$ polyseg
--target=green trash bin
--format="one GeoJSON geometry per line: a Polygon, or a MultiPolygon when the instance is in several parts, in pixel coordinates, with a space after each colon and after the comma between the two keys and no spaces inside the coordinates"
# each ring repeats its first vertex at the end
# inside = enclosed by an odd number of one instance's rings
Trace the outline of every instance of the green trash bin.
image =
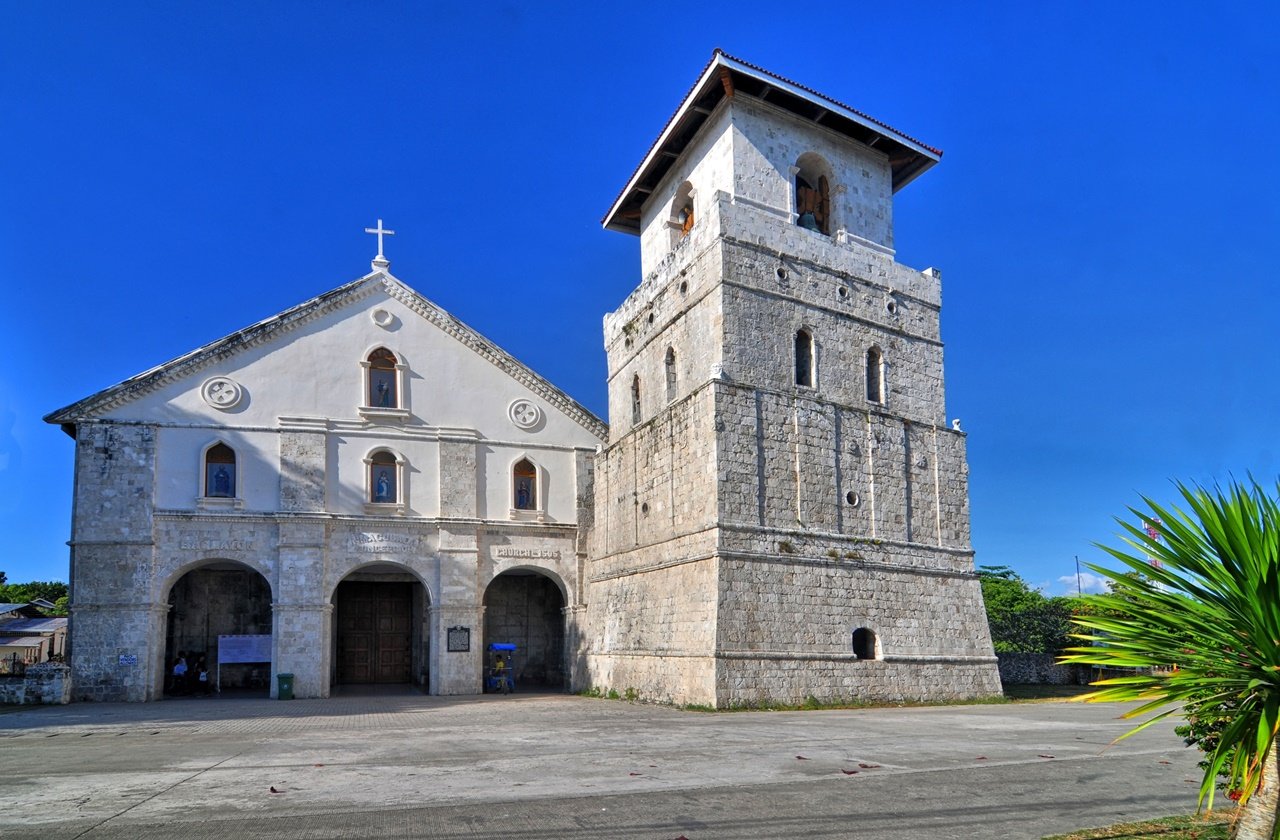
{"type": "Polygon", "coordinates": [[[294,699],[294,691],[293,687],[294,683],[294,675],[291,673],[281,673],[277,675],[278,683],[278,700],[290,700],[294,699]]]}

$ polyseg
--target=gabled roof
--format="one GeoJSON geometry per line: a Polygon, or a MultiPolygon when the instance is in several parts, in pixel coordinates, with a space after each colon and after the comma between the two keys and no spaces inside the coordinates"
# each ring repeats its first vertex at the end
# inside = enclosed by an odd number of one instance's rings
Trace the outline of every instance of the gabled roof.
{"type": "Polygon", "coordinates": [[[893,190],[897,191],[940,160],[943,152],[924,144],[859,111],[809,88],[716,49],[711,59],[651,147],[601,222],[607,229],[638,234],[640,227],[639,212],[644,203],[723,99],[741,94],[764,100],[795,115],[886,153],[890,162],[893,190]]]}
{"type": "Polygon", "coordinates": [[[285,311],[139,374],[45,416],[45,422],[59,424],[73,437],[77,423],[99,417],[116,407],[145,395],[177,379],[188,376],[235,352],[257,346],[381,288],[398,300],[521,383],[533,393],[561,411],[598,438],[607,439],[607,425],[589,410],[492,342],[385,271],[378,270],[285,311]]]}
{"type": "Polygon", "coordinates": [[[0,605],[0,619],[5,627],[11,626],[18,616],[26,618],[42,618],[42,614],[38,609],[27,603],[4,603],[0,605]]]}

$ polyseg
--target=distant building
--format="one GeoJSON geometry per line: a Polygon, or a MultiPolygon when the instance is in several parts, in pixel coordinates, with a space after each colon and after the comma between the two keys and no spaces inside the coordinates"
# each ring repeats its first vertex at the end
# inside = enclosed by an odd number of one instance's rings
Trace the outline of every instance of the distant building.
{"type": "Polygon", "coordinates": [[[640,236],[642,283],[605,323],[610,425],[390,274],[381,246],[367,276],[49,415],[77,440],[71,579],[75,698],[156,700],[177,656],[220,665],[228,684],[276,686],[275,673],[292,673],[296,696],[324,696],[343,684],[414,683],[437,695],[480,692],[487,643],[513,643],[516,683],[635,692],[644,698],[713,705],[848,699],[957,698],[998,693],[1000,687],[970,546],[965,435],[948,424],[944,404],[939,272],[908,269],[893,260],[892,195],[939,160],[940,152],[809,89],[717,51],[606,215],[605,227],[640,236]]]}
{"type": "Polygon", "coordinates": [[[35,602],[24,604],[0,604],[0,673],[16,673],[27,665],[48,661],[52,658],[60,658],[66,653],[68,619],[64,617],[46,617],[40,608],[52,608],[53,604],[38,598],[35,602]]]}

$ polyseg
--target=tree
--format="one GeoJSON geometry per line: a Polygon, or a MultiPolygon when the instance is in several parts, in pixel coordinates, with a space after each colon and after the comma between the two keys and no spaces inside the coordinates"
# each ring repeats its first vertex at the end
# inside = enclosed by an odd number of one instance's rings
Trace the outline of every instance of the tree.
{"type": "Polygon", "coordinates": [[[1057,653],[1069,644],[1071,600],[1063,598],[1049,598],[1031,587],[1009,567],[1005,566],[980,567],[978,573],[994,647],[998,653],[1021,652],[1044,653],[1057,653]]]}
{"type": "Polygon", "coordinates": [[[1111,593],[1085,599],[1098,609],[1073,619],[1082,631],[1076,637],[1090,645],[1071,648],[1061,661],[1111,668],[1150,669],[1094,683],[1101,688],[1081,699],[1092,701],[1144,701],[1125,716],[1131,718],[1157,712],[1122,738],[1181,710],[1193,716],[1214,715],[1216,742],[1201,742],[1207,753],[1199,803],[1212,808],[1216,778],[1221,775],[1242,808],[1235,835],[1240,840],[1279,839],[1276,760],[1277,731],[1280,727],[1280,503],[1255,482],[1209,491],[1197,486],[1176,485],[1186,507],[1162,506],[1143,498],[1149,513],[1130,508],[1140,524],[1121,522],[1129,549],[1102,548],[1127,568],[1120,571],[1090,565],[1111,582],[1111,593]]]}
{"type": "Polygon", "coordinates": [[[68,584],[60,581],[34,581],[27,583],[0,583],[0,603],[28,603],[40,597],[60,607],[48,611],[55,615],[67,615],[68,584]]]}

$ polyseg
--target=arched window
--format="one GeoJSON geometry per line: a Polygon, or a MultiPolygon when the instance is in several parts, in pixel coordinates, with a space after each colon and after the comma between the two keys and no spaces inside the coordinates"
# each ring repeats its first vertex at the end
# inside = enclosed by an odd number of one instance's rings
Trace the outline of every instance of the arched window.
{"type": "Polygon", "coordinates": [[[222,498],[231,499],[236,497],[236,458],[234,450],[223,443],[218,443],[205,451],[204,478],[204,495],[208,498],[222,498]]]}
{"type": "Polygon", "coordinates": [[[641,423],[641,387],[640,378],[637,374],[633,379],[631,391],[632,409],[632,422],[636,424],[641,423]]]}
{"type": "Polygon", "coordinates": [[[670,206],[670,215],[667,223],[672,233],[671,245],[673,247],[690,233],[695,223],[694,191],[691,183],[686,181],[678,188],[670,206]]]}
{"type": "Polygon", "coordinates": [[[369,502],[373,504],[399,504],[399,472],[397,459],[392,453],[382,450],[372,454],[368,460],[369,470],[368,482],[369,490],[369,502]]]}
{"type": "Polygon", "coordinates": [[[513,507],[517,510],[538,510],[537,485],[537,470],[534,464],[527,458],[521,458],[512,468],[513,507]]]}
{"type": "Polygon", "coordinates": [[[884,404],[884,368],[883,355],[879,347],[872,347],[866,353],[866,392],[868,401],[878,404],[884,404]]]}
{"type": "Polygon", "coordinates": [[[400,407],[398,382],[397,359],[395,355],[384,348],[377,348],[370,353],[367,359],[368,376],[367,405],[372,408],[396,409],[400,407]]]}
{"type": "Polygon", "coordinates": [[[867,628],[858,628],[852,632],[852,649],[855,657],[860,660],[872,660],[877,658],[877,642],[875,632],[867,628]]]}
{"type": "Polygon", "coordinates": [[[795,384],[801,386],[814,387],[814,364],[813,341],[812,334],[808,330],[802,329],[795,334],[795,384]]]}
{"type": "Polygon", "coordinates": [[[830,235],[832,218],[830,174],[830,167],[823,158],[815,153],[809,152],[801,156],[793,168],[795,176],[794,189],[796,220],[798,226],[826,235],[830,235]]]}
{"type": "Polygon", "coordinates": [[[677,382],[676,359],[676,355],[673,348],[668,347],[664,361],[666,378],[666,398],[668,402],[674,401],[676,395],[677,382]]]}

